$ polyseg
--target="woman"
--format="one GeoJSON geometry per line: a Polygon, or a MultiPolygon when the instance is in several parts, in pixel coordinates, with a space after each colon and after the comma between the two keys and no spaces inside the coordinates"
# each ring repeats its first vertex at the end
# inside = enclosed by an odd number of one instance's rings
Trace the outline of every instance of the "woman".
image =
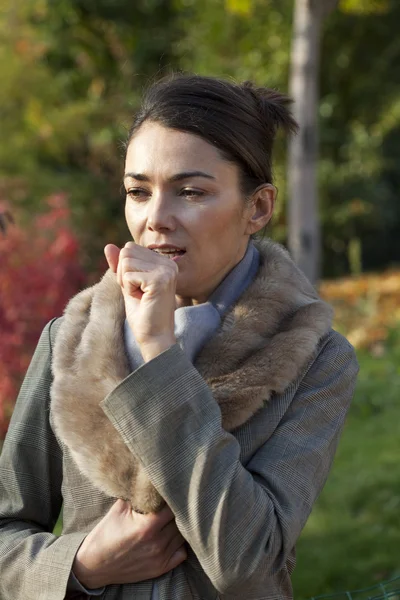
{"type": "Polygon", "coordinates": [[[274,91],[198,76],[175,76],[151,86],[129,135],[125,163],[126,220],[133,239],[121,249],[110,244],[104,249],[110,268],[100,283],[73,298],[62,319],[56,319],[45,328],[20,393],[1,458],[0,501],[0,600],[56,600],[97,595],[108,600],[222,598],[286,600],[293,597],[290,578],[295,562],[295,543],[326,480],[352,395],[358,367],[351,344],[331,329],[331,312],[279,244],[251,239],[271,220],[276,195],[271,172],[271,152],[277,128],[292,131],[297,127],[288,109],[288,99],[274,91]],[[51,533],[63,503],[63,534],[57,538],[51,533]]]}

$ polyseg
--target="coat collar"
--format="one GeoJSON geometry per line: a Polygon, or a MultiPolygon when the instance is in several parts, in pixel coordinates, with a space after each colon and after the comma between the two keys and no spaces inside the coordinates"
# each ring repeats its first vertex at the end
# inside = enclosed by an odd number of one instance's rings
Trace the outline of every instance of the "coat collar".
{"type": "MultiPolygon", "coordinates": [[[[300,376],[313,356],[320,340],[331,329],[332,309],[319,298],[314,288],[291,260],[286,250],[273,241],[254,241],[260,255],[260,265],[255,279],[235,304],[226,313],[217,332],[202,348],[194,364],[210,388],[221,409],[223,427],[229,432],[244,423],[268,401],[273,393],[281,393],[300,376]]],[[[159,509],[163,502],[148,480],[136,458],[132,455],[98,404],[130,373],[123,340],[123,331],[125,315],[123,298],[114,274],[109,270],[100,282],[75,296],[68,305],[56,339],[53,354],[52,415],[57,436],[68,448],[81,471],[100,489],[108,495],[129,499],[136,510],[146,512],[159,509]]]]}

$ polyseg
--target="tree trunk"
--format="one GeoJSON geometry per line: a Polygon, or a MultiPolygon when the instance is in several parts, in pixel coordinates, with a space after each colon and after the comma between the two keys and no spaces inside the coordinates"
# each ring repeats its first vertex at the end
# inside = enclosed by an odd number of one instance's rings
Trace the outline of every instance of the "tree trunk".
{"type": "Polygon", "coordinates": [[[320,270],[320,226],[318,213],[317,184],[316,175],[318,147],[318,80],[320,45],[320,36],[324,12],[327,8],[323,0],[295,0],[289,91],[294,101],[293,112],[300,127],[299,135],[293,137],[289,143],[288,172],[289,202],[288,210],[289,238],[289,248],[293,258],[312,283],[316,283],[320,270]]]}

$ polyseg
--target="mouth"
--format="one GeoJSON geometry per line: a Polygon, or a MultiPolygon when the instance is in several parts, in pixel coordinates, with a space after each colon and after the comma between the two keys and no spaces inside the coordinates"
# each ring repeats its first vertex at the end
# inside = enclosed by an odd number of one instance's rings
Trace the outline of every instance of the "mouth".
{"type": "Polygon", "coordinates": [[[179,254],[177,254],[170,259],[174,261],[175,262],[179,262],[183,257],[186,253],[187,252],[183,251],[179,254]]]}
{"type": "Polygon", "coordinates": [[[186,255],[186,250],[180,249],[176,247],[152,247],[154,248],[149,247],[149,250],[150,249],[158,254],[165,256],[172,260],[176,261],[180,259],[185,253],[186,255]]]}

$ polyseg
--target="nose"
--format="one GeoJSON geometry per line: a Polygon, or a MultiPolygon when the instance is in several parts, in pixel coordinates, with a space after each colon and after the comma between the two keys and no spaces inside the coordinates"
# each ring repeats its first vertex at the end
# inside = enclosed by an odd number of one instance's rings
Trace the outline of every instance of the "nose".
{"type": "Polygon", "coordinates": [[[148,209],[147,218],[147,225],[148,229],[156,231],[168,229],[172,231],[176,228],[175,216],[173,210],[173,203],[167,192],[154,192],[150,200],[147,204],[148,209]]]}

